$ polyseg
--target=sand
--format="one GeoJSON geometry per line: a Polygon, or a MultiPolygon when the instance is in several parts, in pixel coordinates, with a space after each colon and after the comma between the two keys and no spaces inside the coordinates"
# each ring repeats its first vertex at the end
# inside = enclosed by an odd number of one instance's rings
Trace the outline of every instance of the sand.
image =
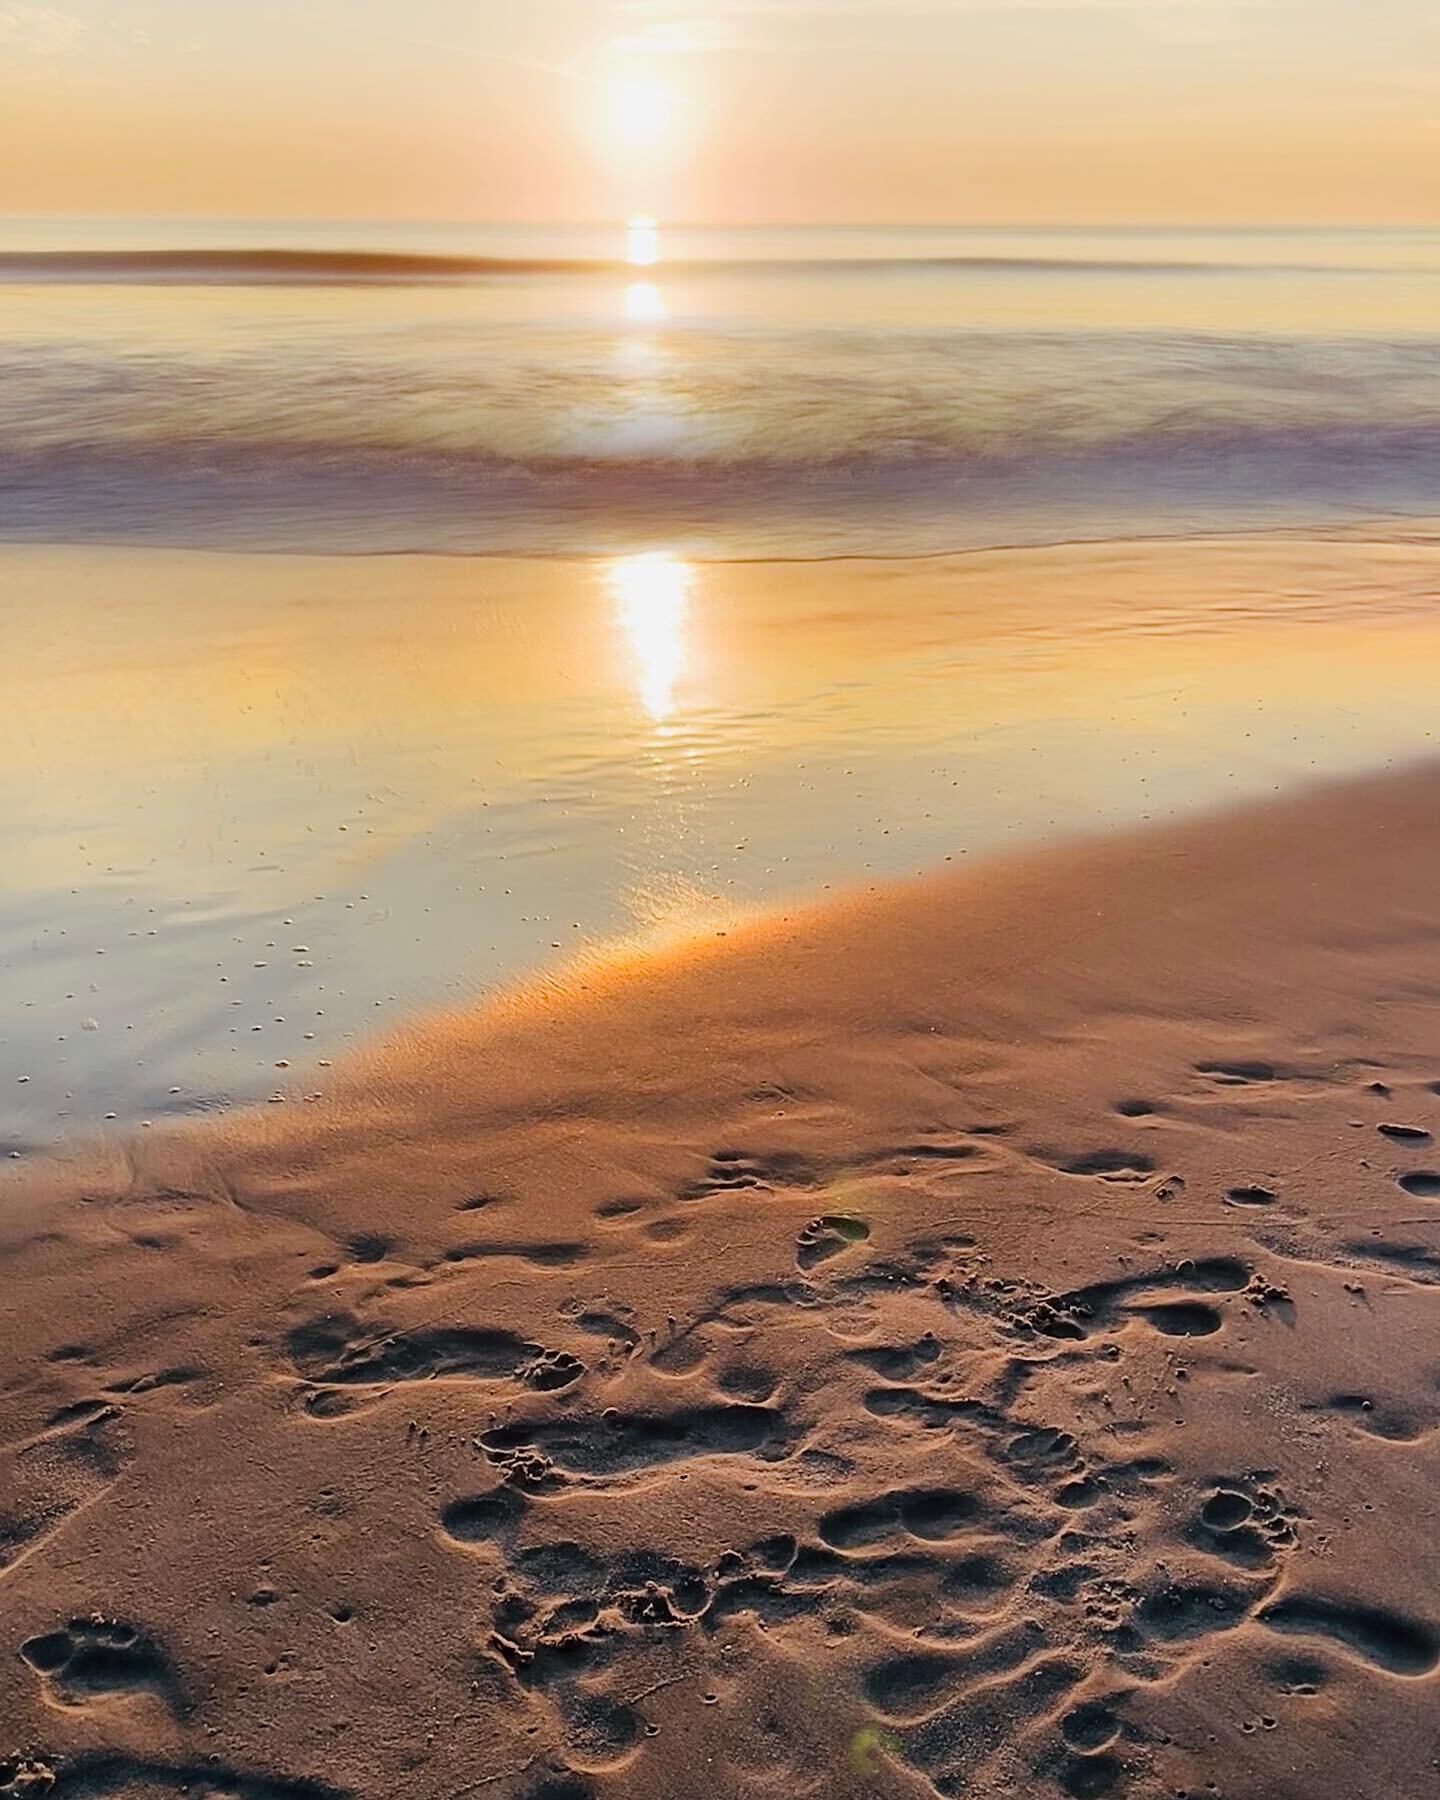
{"type": "Polygon", "coordinates": [[[322,1104],[295,1101],[17,1178],[3,1208],[0,1513],[0,1793],[265,1800],[789,1796],[1414,1796],[1437,1789],[1440,1564],[1432,1545],[1440,1460],[1440,960],[1440,771],[1427,767],[1200,821],[1052,849],[782,917],[660,954],[579,967],[566,987],[429,1023],[357,1061],[322,1104]]]}

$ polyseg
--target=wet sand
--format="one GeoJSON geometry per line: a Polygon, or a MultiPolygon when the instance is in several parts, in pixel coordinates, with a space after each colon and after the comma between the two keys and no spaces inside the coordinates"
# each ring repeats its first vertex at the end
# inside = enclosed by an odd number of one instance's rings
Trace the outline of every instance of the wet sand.
{"type": "Polygon", "coordinates": [[[1389,1800],[1433,1790],[1440,1591],[1432,1540],[1440,1453],[1440,1038],[1440,770],[1427,766],[1224,815],[1015,856],[582,968],[573,981],[418,1026],[351,1063],[321,1104],[271,1107],[19,1175],[3,1209],[0,1372],[3,1793],[311,1800],[581,1800],[592,1797],[1037,1795],[1389,1800]]]}
{"type": "Polygon", "coordinates": [[[64,1141],[268,1098],[289,1069],[326,1088],[320,1065],[402,1018],[495,992],[621,937],[653,941],[858,882],[879,882],[1053,838],[1155,820],[1412,760],[1433,748],[1433,670],[1440,662],[1440,533],[1432,526],[1408,538],[1286,536],[1078,546],[946,558],[804,564],[692,562],[677,554],[605,560],[251,556],[91,548],[0,549],[13,680],[0,724],[0,974],[8,1000],[0,1031],[0,1080],[0,1165],[64,1141]]]}

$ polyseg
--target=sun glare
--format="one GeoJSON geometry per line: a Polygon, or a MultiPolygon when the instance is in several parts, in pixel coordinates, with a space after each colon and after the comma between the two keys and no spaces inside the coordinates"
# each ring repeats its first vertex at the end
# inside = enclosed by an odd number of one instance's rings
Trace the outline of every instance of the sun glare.
{"type": "Polygon", "coordinates": [[[625,293],[625,316],[630,322],[638,324],[659,324],[668,317],[668,308],[660,290],[654,283],[641,281],[629,284],[625,293]]]}
{"type": "Polygon", "coordinates": [[[638,215],[628,219],[626,227],[626,261],[634,267],[653,267],[660,259],[659,226],[653,217],[638,215]]]}
{"type": "Polygon", "coordinates": [[[615,143],[629,149],[655,148],[669,133],[674,122],[675,108],[672,92],[652,79],[644,77],[628,77],[612,80],[607,89],[608,128],[615,143]]]}
{"type": "Polygon", "coordinates": [[[606,578],[636,666],[638,692],[642,705],[655,722],[664,722],[675,709],[675,689],[685,662],[683,629],[690,598],[692,571],[687,563],[664,552],[652,552],[614,559],[607,567],[606,578]]]}

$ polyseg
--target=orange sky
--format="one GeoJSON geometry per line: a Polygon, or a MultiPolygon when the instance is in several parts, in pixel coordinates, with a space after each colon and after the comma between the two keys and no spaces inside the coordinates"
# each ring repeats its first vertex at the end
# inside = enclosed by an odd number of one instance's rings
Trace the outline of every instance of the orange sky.
{"type": "Polygon", "coordinates": [[[1440,222],[1440,7],[1432,0],[713,0],[109,0],[0,0],[0,211],[606,221],[640,210],[674,220],[1229,221],[1440,222]]]}

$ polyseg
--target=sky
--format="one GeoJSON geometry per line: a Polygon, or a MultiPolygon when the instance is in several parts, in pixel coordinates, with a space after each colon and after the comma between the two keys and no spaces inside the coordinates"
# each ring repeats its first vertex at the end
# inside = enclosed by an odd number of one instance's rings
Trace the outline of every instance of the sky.
{"type": "Polygon", "coordinates": [[[675,222],[1440,223],[1440,0],[56,0],[0,0],[0,212],[582,222],[648,213],[675,222]]]}

